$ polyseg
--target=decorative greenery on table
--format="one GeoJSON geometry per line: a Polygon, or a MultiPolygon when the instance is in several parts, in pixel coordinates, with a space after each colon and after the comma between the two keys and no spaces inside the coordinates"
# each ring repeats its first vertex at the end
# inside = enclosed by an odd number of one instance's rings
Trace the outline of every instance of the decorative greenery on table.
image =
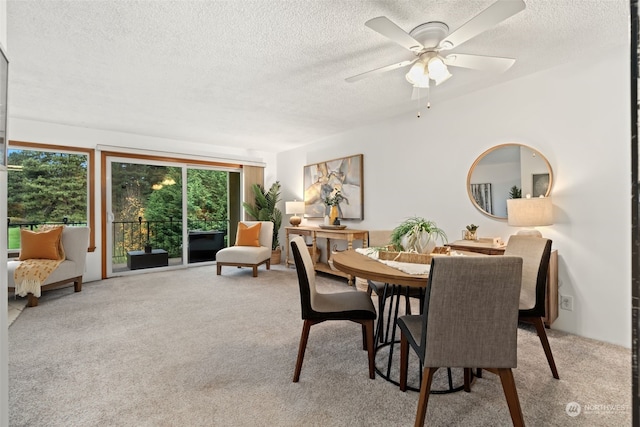
{"type": "Polygon", "coordinates": [[[512,186],[509,193],[509,197],[512,199],[522,198],[522,193],[521,189],[514,185],[515,186],[512,186]]]}
{"type": "Polygon", "coordinates": [[[474,224],[469,224],[471,225],[467,225],[466,228],[468,231],[473,233],[474,232],[479,228],[479,226],[474,224]]]}
{"type": "Polygon", "coordinates": [[[342,201],[347,199],[342,195],[341,190],[337,190],[333,195],[329,195],[327,196],[323,199],[323,203],[327,206],[339,206],[339,205],[342,201]]]}
{"type": "Polygon", "coordinates": [[[413,216],[404,221],[393,230],[391,236],[391,242],[398,250],[410,250],[402,245],[402,240],[405,235],[408,235],[408,240],[409,246],[414,245],[419,238],[420,232],[427,232],[433,240],[440,239],[443,243],[449,240],[448,239],[445,232],[437,226],[435,222],[419,217],[413,216]]]}
{"type": "Polygon", "coordinates": [[[272,243],[272,250],[279,249],[279,231],[282,221],[282,212],[276,206],[280,199],[280,190],[281,186],[278,180],[271,185],[268,191],[260,184],[253,184],[252,187],[255,197],[255,206],[243,201],[242,204],[247,213],[259,221],[270,221],[274,223],[274,229],[272,243]]]}

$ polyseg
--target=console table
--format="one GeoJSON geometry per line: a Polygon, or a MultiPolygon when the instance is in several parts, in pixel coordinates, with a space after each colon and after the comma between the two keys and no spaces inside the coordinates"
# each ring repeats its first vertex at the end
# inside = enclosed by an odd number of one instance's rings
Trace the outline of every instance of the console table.
{"type": "MultiPolygon", "coordinates": [[[[547,328],[558,318],[558,250],[552,250],[549,262],[549,266],[547,274],[547,280],[545,296],[545,311],[546,315],[543,320],[547,328]]],[[[488,255],[503,255],[507,245],[494,245],[487,243],[469,240],[460,240],[447,244],[453,250],[458,250],[482,253],[488,255]]]]}
{"type": "Polygon", "coordinates": [[[295,227],[285,227],[286,235],[286,256],[285,265],[295,264],[293,260],[290,256],[290,235],[310,236],[312,239],[311,256],[314,260],[317,247],[317,239],[326,239],[326,255],[321,258],[318,262],[314,262],[314,269],[321,272],[347,278],[349,286],[353,284],[353,276],[331,267],[332,260],[331,245],[331,240],[342,240],[347,242],[347,250],[353,249],[353,240],[362,240],[362,247],[368,247],[369,234],[368,230],[344,229],[326,229],[318,227],[312,227],[299,226],[295,227]]]}

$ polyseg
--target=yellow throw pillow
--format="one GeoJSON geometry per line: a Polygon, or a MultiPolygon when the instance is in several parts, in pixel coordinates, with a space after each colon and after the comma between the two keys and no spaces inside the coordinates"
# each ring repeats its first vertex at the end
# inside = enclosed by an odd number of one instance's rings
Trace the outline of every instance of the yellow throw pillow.
{"type": "Polygon", "coordinates": [[[58,260],[64,256],[60,253],[62,226],[45,231],[35,232],[25,229],[20,229],[20,253],[19,260],[34,259],[45,259],[58,260]]]}
{"type": "Polygon", "coordinates": [[[238,228],[236,242],[236,246],[252,246],[259,247],[260,245],[259,237],[262,223],[257,223],[253,225],[249,226],[241,222],[240,222],[238,228]]]}

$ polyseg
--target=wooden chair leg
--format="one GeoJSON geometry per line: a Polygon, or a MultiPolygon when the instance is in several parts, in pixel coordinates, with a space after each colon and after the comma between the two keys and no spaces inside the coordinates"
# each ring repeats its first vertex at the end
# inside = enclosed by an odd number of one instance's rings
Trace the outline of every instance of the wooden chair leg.
{"type": "Polygon", "coordinates": [[[82,278],[78,279],[79,280],[74,281],[74,292],[81,292],[82,288],[82,278]]]}
{"type": "Polygon", "coordinates": [[[38,301],[39,303],[38,297],[35,297],[32,293],[28,293],[27,296],[28,299],[27,304],[28,307],[34,307],[38,306],[38,301]]]}
{"type": "Polygon", "coordinates": [[[559,376],[551,350],[544,325],[542,317],[534,317],[532,318],[526,318],[525,320],[533,323],[535,327],[543,348],[549,365],[552,372],[553,378],[559,379],[559,376]]]}
{"type": "Polygon", "coordinates": [[[218,264],[217,265],[217,275],[221,275],[221,271],[222,265],[218,264]]]}
{"type": "Polygon", "coordinates": [[[524,427],[524,420],[515,384],[512,371],[510,368],[499,368],[497,370],[500,377],[503,389],[507,402],[514,427],[524,427]]]}
{"type": "Polygon", "coordinates": [[[472,371],[471,368],[464,368],[464,391],[466,392],[470,392],[471,390],[472,371]]]}
{"type": "Polygon", "coordinates": [[[266,263],[266,269],[269,270],[270,270],[270,263],[271,263],[269,259],[266,263]]]}
{"type": "Polygon", "coordinates": [[[400,376],[399,387],[402,392],[406,391],[407,387],[408,363],[409,350],[409,346],[408,341],[404,333],[401,333],[400,352],[400,376]]]}
{"type": "Polygon", "coordinates": [[[415,427],[421,427],[424,425],[430,393],[431,385],[433,378],[434,373],[436,372],[438,368],[425,367],[423,373],[422,383],[420,388],[420,392],[418,405],[415,423],[415,427]]]}
{"type": "Polygon", "coordinates": [[[296,364],[294,375],[293,382],[298,382],[299,380],[302,365],[307,344],[310,328],[312,324],[310,320],[305,320],[303,326],[302,334],[300,339],[299,348],[296,364]]]}
{"type": "Polygon", "coordinates": [[[362,328],[361,326],[362,332],[362,349],[366,351],[367,349],[367,331],[366,327],[364,323],[362,323],[362,328]]]}
{"type": "Polygon", "coordinates": [[[366,340],[366,345],[368,354],[369,368],[369,375],[370,379],[375,379],[375,361],[374,338],[374,320],[367,320],[364,324],[366,340]]]}
{"type": "Polygon", "coordinates": [[[252,267],[253,273],[253,277],[257,277],[258,275],[258,269],[257,265],[255,265],[252,267]]]}

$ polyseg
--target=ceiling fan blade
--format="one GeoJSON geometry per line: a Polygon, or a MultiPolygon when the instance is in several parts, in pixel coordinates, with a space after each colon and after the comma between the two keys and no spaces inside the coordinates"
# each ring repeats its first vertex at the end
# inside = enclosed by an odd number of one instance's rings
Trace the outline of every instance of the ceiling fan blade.
{"type": "Polygon", "coordinates": [[[416,40],[406,32],[390,20],[384,16],[380,16],[369,20],[364,24],[368,27],[393,41],[403,47],[414,52],[420,52],[424,47],[421,43],[416,40]]]}
{"type": "Polygon", "coordinates": [[[401,62],[393,64],[376,69],[363,73],[353,76],[344,79],[348,82],[353,82],[369,77],[389,71],[405,67],[414,63],[418,58],[401,62]]]}
{"type": "Polygon", "coordinates": [[[445,65],[459,67],[499,73],[503,72],[510,68],[515,63],[515,59],[511,58],[462,54],[451,54],[444,58],[445,65]]]}
{"type": "Polygon", "coordinates": [[[526,6],[523,0],[498,0],[486,9],[464,24],[440,42],[439,47],[441,50],[445,50],[454,48],[505,20],[521,11],[525,9],[526,6]]]}

